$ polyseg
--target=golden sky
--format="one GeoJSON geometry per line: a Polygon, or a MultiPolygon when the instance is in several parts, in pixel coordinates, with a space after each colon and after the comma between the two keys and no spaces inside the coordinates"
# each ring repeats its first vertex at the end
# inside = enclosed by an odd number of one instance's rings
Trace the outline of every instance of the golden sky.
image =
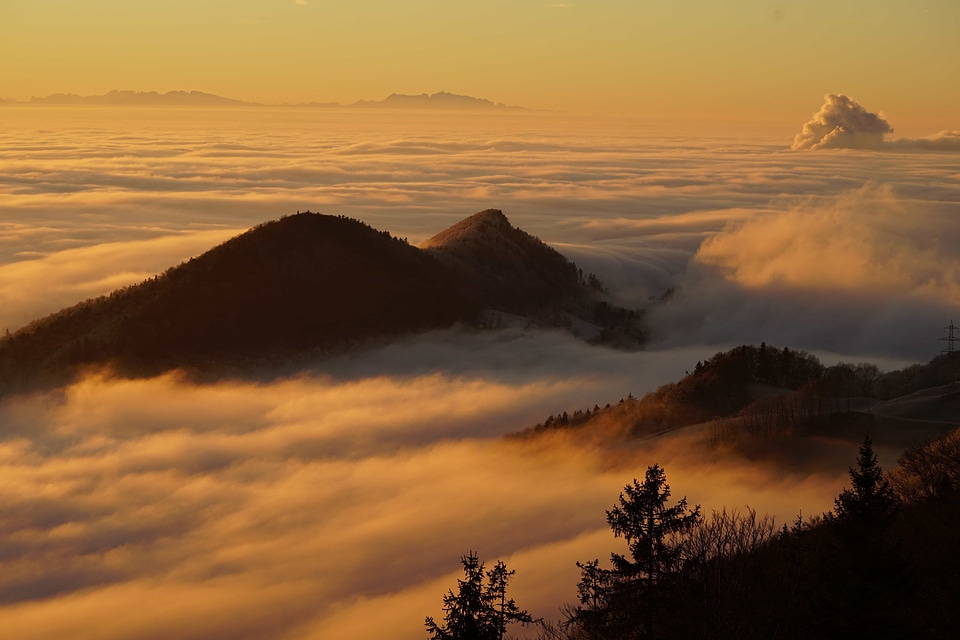
{"type": "Polygon", "coordinates": [[[197,90],[265,103],[380,99],[389,94],[446,91],[531,107],[656,116],[667,114],[693,118],[796,119],[814,111],[824,93],[845,93],[885,113],[900,126],[925,124],[925,129],[953,128],[960,105],[960,85],[955,80],[960,64],[960,4],[954,0],[810,0],[802,3],[764,0],[683,0],[675,2],[604,0],[557,2],[539,0],[185,0],[4,0],[0,5],[0,96],[22,100],[57,92],[95,94],[117,89],[148,91],[197,90]]]}

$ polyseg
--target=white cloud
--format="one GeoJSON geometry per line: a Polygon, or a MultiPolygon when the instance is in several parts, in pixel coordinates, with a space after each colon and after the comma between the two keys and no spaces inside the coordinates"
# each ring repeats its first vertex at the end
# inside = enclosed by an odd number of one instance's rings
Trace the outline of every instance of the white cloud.
{"type": "Polygon", "coordinates": [[[827,94],[824,98],[824,103],[811,120],[804,124],[802,132],[795,137],[792,149],[859,148],[875,149],[882,146],[884,136],[894,130],[883,116],[869,112],[855,101],[845,95],[827,94]]]}
{"type": "MultiPolygon", "coordinates": [[[[443,593],[454,585],[458,556],[473,548],[490,562],[502,557],[518,572],[513,595],[536,615],[554,617],[561,602],[573,600],[577,576],[575,561],[603,556],[620,547],[605,525],[604,512],[639,469],[656,461],[666,465],[674,492],[706,506],[748,503],[788,519],[798,510],[827,509],[846,472],[846,457],[784,478],[742,462],[704,463],[697,442],[662,439],[606,448],[561,437],[530,442],[497,440],[496,435],[529,425],[528,414],[566,403],[597,383],[588,376],[505,384],[495,376],[461,377],[434,375],[423,378],[377,378],[338,382],[324,377],[194,387],[170,377],[136,381],[83,380],[61,394],[0,401],[0,477],[9,498],[0,505],[0,626],[17,638],[185,638],[328,637],[351,622],[358,637],[422,638],[424,616],[437,614],[443,593]]],[[[658,356],[634,356],[636,369],[656,362],[658,356]]]]}
{"type": "Polygon", "coordinates": [[[701,244],[686,274],[679,279],[681,289],[675,299],[655,311],[652,320],[667,344],[676,344],[681,335],[688,340],[757,343],[764,341],[781,345],[872,355],[892,355],[925,361],[937,354],[941,326],[960,309],[960,265],[956,252],[960,237],[951,222],[956,208],[948,203],[915,201],[898,195],[889,185],[870,184],[832,199],[816,199],[737,221],[701,244]]]}
{"type": "Polygon", "coordinates": [[[146,240],[134,240],[126,242],[112,242],[54,252],[50,254],[0,265],[0,297],[6,302],[0,310],[0,328],[16,329],[31,321],[83,300],[142,281],[207,250],[242,231],[238,229],[220,229],[160,236],[146,240]]]}
{"type": "Polygon", "coordinates": [[[903,138],[889,140],[885,137],[894,130],[883,114],[871,113],[854,100],[844,95],[827,94],[820,109],[803,127],[801,133],[796,135],[792,146],[793,150],[851,149],[918,151],[960,151],[960,131],[946,131],[924,138],[903,138]]]}

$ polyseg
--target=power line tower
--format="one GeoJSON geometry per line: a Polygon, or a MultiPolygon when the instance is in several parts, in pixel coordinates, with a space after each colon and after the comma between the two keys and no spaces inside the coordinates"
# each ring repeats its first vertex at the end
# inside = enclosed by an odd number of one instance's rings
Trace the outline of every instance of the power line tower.
{"type": "Polygon", "coordinates": [[[943,328],[947,335],[937,340],[946,342],[947,346],[941,353],[944,354],[951,355],[957,352],[955,345],[955,343],[960,342],[960,327],[955,326],[951,319],[949,326],[943,328]]]}

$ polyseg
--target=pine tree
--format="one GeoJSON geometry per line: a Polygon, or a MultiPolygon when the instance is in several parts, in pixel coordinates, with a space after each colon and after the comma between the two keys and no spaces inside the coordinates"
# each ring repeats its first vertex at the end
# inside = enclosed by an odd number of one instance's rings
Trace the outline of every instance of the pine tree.
{"type": "MultiPolygon", "coordinates": [[[[659,604],[664,600],[667,591],[664,578],[679,569],[683,545],[683,535],[701,518],[699,505],[689,511],[685,496],[672,506],[667,506],[671,494],[663,469],[657,464],[648,467],[642,484],[635,479],[632,484],[626,485],[619,498],[619,504],[607,513],[607,520],[616,537],[623,537],[627,543],[631,559],[615,553],[610,556],[615,571],[614,592],[630,592],[629,600],[642,606],[643,611],[638,611],[631,624],[639,623],[643,629],[643,638],[653,637],[659,604]]],[[[622,600],[616,596],[611,601],[622,600]]]]}
{"type": "Polygon", "coordinates": [[[835,517],[843,523],[855,527],[869,529],[876,527],[888,521],[896,513],[897,501],[894,491],[884,476],[872,447],[872,440],[867,435],[859,450],[856,469],[850,468],[849,472],[852,488],[843,490],[835,501],[835,517]]]}
{"type": "Polygon", "coordinates": [[[672,506],[667,505],[671,492],[666,482],[665,471],[657,464],[647,468],[644,482],[640,483],[635,478],[632,484],[626,485],[619,498],[619,504],[607,512],[607,520],[616,537],[622,537],[627,541],[632,561],[619,554],[611,554],[615,569],[626,575],[641,575],[650,583],[656,582],[663,574],[675,568],[680,556],[682,543],[681,535],[700,519],[700,506],[688,510],[685,496],[672,506]]]}
{"type": "Polygon", "coordinates": [[[487,572],[488,583],[485,589],[485,598],[492,609],[494,625],[496,632],[495,640],[503,640],[507,625],[511,623],[518,623],[525,624],[534,622],[528,612],[519,608],[513,598],[507,598],[506,593],[509,580],[515,574],[515,570],[508,570],[506,566],[502,561],[498,561],[492,570],[487,572]]]}
{"type": "Polygon", "coordinates": [[[865,437],[857,459],[857,466],[849,471],[852,487],[842,491],[835,501],[835,509],[828,519],[832,526],[832,535],[825,548],[822,577],[825,629],[839,637],[901,638],[910,636],[910,606],[913,580],[908,559],[900,543],[891,533],[891,525],[899,505],[892,488],[886,479],[873,451],[871,438],[865,437]]]}
{"type": "Polygon", "coordinates": [[[443,596],[444,624],[438,624],[433,617],[426,617],[425,624],[430,640],[503,640],[507,625],[514,622],[526,624],[534,621],[528,612],[519,608],[512,597],[508,599],[506,594],[509,581],[516,571],[508,570],[503,561],[498,561],[494,568],[485,572],[484,565],[472,550],[469,555],[461,557],[465,578],[458,580],[458,594],[449,591],[443,596]]]}

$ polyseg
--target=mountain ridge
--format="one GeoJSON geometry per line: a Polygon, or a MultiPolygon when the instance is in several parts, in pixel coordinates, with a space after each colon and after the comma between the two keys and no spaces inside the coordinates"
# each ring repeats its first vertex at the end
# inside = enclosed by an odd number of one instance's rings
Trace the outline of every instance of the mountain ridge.
{"type": "Polygon", "coordinates": [[[579,280],[576,267],[548,245],[512,226],[500,210],[488,210],[437,236],[468,241],[468,248],[451,251],[452,245],[421,249],[354,219],[304,212],[263,223],[195,257],[143,282],[72,306],[33,322],[0,340],[0,392],[69,380],[85,368],[105,366],[125,376],[153,375],[175,369],[204,374],[235,370],[299,358],[337,354],[367,344],[458,324],[483,327],[484,308],[529,316],[536,325],[558,327],[560,314],[593,310],[595,294],[579,280]],[[476,224],[488,230],[493,222],[497,232],[484,235],[462,233],[476,224]],[[545,287],[552,273],[564,288],[545,287]]]}
{"type": "Polygon", "coordinates": [[[142,92],[126,90],[112,90],[105,94],[82,96],[77,94],[65,93],[56,93],[43,97],[32,96],[28,104],[75,105],[145,106],[161,105],[182,106],[255,106],[255,104],[235,99],[198,91],[170,91],[162,94],[155,91],[142,92]]]}
{"type": "Polygon", "coordinates": [[[360,100],[345,104],[337,102],[316,102],[271,104],[240,100],[200,91],[169,91],[165,93],[153,91],[112,90],[104,94],[84,95],[69,93],[55,93],[45,96],[32,96],[28,101],[22,102],[12,99],[0,98],[0,104],[66,105],[119,106],[205,106],[260,107],[267,106],[321,108],[476,111],[527,111],[523,107],[511,106],[486,99],[440,91],[435,93],[407,94],[394,93],[381,100],[360,100]]]}

